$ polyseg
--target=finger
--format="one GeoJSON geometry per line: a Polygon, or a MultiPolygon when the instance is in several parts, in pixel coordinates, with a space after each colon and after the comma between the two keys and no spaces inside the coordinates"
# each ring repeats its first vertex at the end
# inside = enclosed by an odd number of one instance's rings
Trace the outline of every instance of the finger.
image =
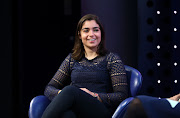
{"type": "Polygon", "coordinates": [[[82,90],[86,90],[86,88],[79,88],[82,90]]]}

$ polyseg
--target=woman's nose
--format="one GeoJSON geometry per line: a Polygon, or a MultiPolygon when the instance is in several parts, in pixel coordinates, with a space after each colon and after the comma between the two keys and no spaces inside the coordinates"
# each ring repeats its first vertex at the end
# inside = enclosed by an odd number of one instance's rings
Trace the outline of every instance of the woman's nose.
{"type": "Polygon", "coordinates": [[[89,31],[89,36],[94,36],[94,31],[92,30],[89,31]]]}

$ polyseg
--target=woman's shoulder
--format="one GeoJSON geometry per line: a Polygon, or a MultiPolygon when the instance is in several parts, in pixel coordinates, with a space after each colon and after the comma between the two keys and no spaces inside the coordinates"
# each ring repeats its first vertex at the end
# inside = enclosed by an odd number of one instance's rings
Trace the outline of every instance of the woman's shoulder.
{"type": "Polygon", "coordinates": [[[75,60],[72,58],[72,53],[69,53],[65,59],[66,61],[70,61],[71,62],[75,60]]]}
{"type": "Polygon", "coordinates": [[[107,55],[107,60],[111,61],[114,60],[121,60],[120,56],[116,53],[112,52],[109,52],[107,55]]]}
{"type": "Polygon", "coordinates": [[[70,60],[72,54],[70,53],[66,56],[65,60],[70,60]]]}

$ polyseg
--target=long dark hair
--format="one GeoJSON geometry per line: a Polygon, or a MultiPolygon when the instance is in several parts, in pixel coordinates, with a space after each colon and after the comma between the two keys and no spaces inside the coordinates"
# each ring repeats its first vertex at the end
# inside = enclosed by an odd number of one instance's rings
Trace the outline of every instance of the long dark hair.
{"type": "Polygon", "coordinates": [[[80,32],[85,21],[90,20],[88,21],[92,20],[95,20],[98,25],[100,26],[101,34],[101,41],[99,45],[97,50],[97,54],[101,56],[105,55],[107,52],[107,50],[105,48],[105,34],[104,29],[101,23],[100,22],[99,18],[95,15],[91,14],[88,14],[84,16],[79,20],[77,27],[75,37],[75,41],[74,46],[72,50],[73,51],[72,54],[72,58],[76,60],[81,60],[81,59],[84,55],[85,52],[83,44],[81,40],[82,39],[79,39],[80,32]]]}

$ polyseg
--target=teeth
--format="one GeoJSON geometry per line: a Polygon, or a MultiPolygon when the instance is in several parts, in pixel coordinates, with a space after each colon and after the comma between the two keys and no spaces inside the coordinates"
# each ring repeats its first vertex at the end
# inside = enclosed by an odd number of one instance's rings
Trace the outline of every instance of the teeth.
{"type": "Polygon", "coordinates": [[[90,41],[94,41],[96,39],[90,39],[90,41]]]}

